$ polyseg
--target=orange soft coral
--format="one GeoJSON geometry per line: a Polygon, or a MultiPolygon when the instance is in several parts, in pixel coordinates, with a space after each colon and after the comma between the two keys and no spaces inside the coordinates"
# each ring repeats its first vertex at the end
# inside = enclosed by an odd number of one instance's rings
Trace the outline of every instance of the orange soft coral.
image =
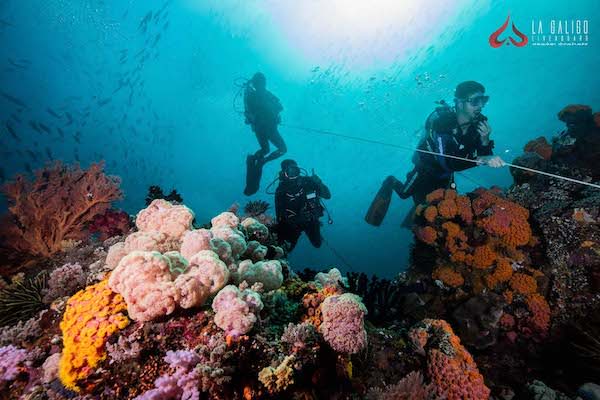
{"type": "Polygon", "coordinates": [[[464,279],[460,273],[456,272],[453,268],[445,266],[438,268],[433,271],[432,278],[440,280],[448,286],[456,288],[462,286],[464,283],[464,279]]]}
{"type": "Polygon", "coordinates": [[[458,208],[456,203],[454,199],[445,199],[440,201],[437,207],[439,215],[446,219],[451,219],[456,216],[458,212],[458,208]]]}
{"type": "Polygon", "coordinates": [[[536,153],[541,157],[546,160],[550,159],[552,155],[552,146],[547,141],[545,137],[542,136],[530,141],[525,145],[524,150],[525,152],[529,152],[536,153]]]}
{"type": "Polygon", "coordinates": [[[523,295],[527,295],[535,293],[537,290],[537,284],[536,279],[528,275],[521,273],[515,273],[510,280],[510,287],[516,292],[523,295]]]}
{"type": "Polygon", "coordinates": [[[435,221],[435,219],[438,215],[438,211],[436,207],[434,206],[430,206],[426,208],[423,214],[424,218],[429,222],[431,223],[435,221]]]}
{"type": "Polygon", "coordinates": [[[341,290],[336,286],[326,286],[326,287],[316,292],[307,293],[303,296],[302,303],[306,310],[306,314],[302,316],[301,321],[310,323],[317,328],[319,328],[322,322],[322,317],[321,304],[326,298],[331,296],[341,294],[341,290]]]}
{"type": "Polygon", "coordinates": [[[539,334],[543,336],[547,333],[550,325],[550,308],[544,297],[539,294],[535,293],[528,296],[526,302],[531,315],[528,321],[530,326],[539,334]]]}
{"type": "Polygon", "coordinates": [[[106,357],[104,348],[106,341],[111,334],[129,325],[129,319],[122,313],[128,308],[121,295],[115,293],[108,288],[108,278],[98,283],[78,292],[68,300],[66,310],[60,325],[63,336],[64,347],[59,364],[59,377],[64,386],[70,389],[78,391],[77,382],[85,378],[91,373],[98,363],[106,357]]]}
{"type": "Polygon", "coordinates": [[[499,284],[509,281],[512,276],[513,272],[511,264],[509,259],[505,258],[501,258],[496,261],[496,266],[492,274],[486,276],[485,278],[488,288],[493,289],[499,284]]]}
{"type": "Polygon", "coordinates": [[[435,390],[438,397],[453,400],[463,399],[484,400],[488,399],[490,392],[472,357],[460,342],[460,339],[456,336],[448,323],[442,320],[425,319],[409,332],[409,336],[419,351],[427,353],[427,372],[431,381],[435,386],[435,390]]]}
{"type": "Polygon", "coordinates": [[[35,171],[35,179],[31,182],[21,175],[16,176],[15,181],[5,184],[2,189],[9,202],[9,211],[12,216],[9,223],[3,224],[0,235],[7,245],[15,250],[41,256],[48,257],[62,250],[63,242],[69,240],[80,240],[86,238],[89,234],[87,226],[96,216],[105,213],[111,202],[120,199],[122,194],[119,188],[120,178],[104,175],[102,163],[91,164],[88,170],[81,170],[78,165],[65,167],[58,161],[44,169],[35,171]]]}
{"type": "Polygon", "coordinates": [[[437,233],[434,228],[430,227],[431,226],[427,226],[425,227],[420,227],[416,229],[416,235],[418,239],[426,243],[432,245],[430,244],[436,243],[435,242],[437,238],[437,233]]]}
{"type": "Polygon", "coordinates": [[[497,255],[495,251],[488,245],[479,246],[475,247],[473,254],[472,266],[477,269],[486,269],[492,265],[496,259],[497,255]]]}
{"type": "Polygon", "coordinates": [[[457,214],[465,223],[470,224],[472,223],[473,213],[471,207],[471,203],[470,199],[466,196],[457,196],[455,201],[458,209],[457,214]]]}
{"type": "Polygon", "coordinates": [[[426,195],[426,202],[431,204],[432,203],[436,203],[443,199],[445,194],[445,193],[444,189],[438,189],[426,195]]]}

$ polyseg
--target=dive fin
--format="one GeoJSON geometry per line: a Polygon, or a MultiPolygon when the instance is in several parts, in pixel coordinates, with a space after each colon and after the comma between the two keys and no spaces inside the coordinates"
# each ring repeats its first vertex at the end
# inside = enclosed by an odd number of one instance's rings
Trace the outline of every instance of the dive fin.
{"type": "Polygon", "coordinates": [[[370,224],[374,226],[380,226],[384,218],[387,213],[391,200],[392,192],[392,185],[387,182],[387,180],[384,182],[374,198],[369,208],[365,217],[365,221],[370,224]]]}
{"type": "Polygon", "coordinates": [[[247,169],[246,174],[246,186],[244,190],[244,194],[248,196],[255,194],[258,191],[262,175],[262,171],[264,163],[260,162],[258,158],[253,155],[248,155],[246,162],[247,169]]]}

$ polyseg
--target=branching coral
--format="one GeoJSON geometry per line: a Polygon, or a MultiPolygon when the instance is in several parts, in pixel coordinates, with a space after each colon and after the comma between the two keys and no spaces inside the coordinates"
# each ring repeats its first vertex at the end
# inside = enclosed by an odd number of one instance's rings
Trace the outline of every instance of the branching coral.
{"type": "Polygon", "coordinates": [[[295,355],[290,355],[285,357],[283,361],[277,367],[266,367],[261,370],[258,375],[259,379],[271,394],[277,393],[285,390],[289,386],[294,383],[293,376],[294,371],[292,367],[295,360],[295,355]]]}
{"type": "Polygon", "coordinates": [[[60,325],[63,335],[63,341],[64,347],[60,362],[59,373],[60,379],[64,386],[73,390],[79,390],[77,383],[88,376],[99,362],[106,358],[105,345],[107,338],[115,332],[129,325],[129,320],[123,313],[127,307],[122,296],[109,289],[107,278],[100,283],[90,286],[74,295],[69,299],[63,319],[60,325]]]}
{"type": "Polygon", "coordinates": [[[96,216],[102,214],[110,207],[110,203],[121,198],[121,192],[119,188],[120,178],[105,175],[103,171],[103,163],[93,163],[86,171],[77,166],[64,166],[58,161],[44,169],[36,171],[35,180],[31,182],[21,175],[17,175],[14,181],[4,185],[2,189],[9,202],[9,209],[12,219],[2,227],[1,236],[9,247],[19,251],[41,256],[48,257],[61,251],[63,241],[86,239],[89,234],[87,226],[96,216]]]}
{"type": "Polygon", "coordinates": [[[418,371],[413,371],[399,381],[397,384],[389,385],[382,389],[373,389],[368,392],[366,399],[369,400],[433,400],[435,397],[435,387],[431,384],[426,385],[424,382],[423,375],[418,371]]]}

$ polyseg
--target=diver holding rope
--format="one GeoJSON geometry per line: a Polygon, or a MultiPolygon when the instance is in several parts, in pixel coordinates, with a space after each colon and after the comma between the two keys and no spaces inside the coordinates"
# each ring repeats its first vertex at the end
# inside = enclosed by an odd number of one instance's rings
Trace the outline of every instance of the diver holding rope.
{"type": "MultiPolygon", "coordinates": [[[[485,116],[481,112],[489,99],[482,84],[474,81],[467,81],[459,84],[455,90],[453,109],[444,101],[438,102],[439,106],[428,117],[425,124],[426,135],[419,144],[412,158],[414,167],[407,175],[406,183],[403,183],[393,176],[387,176],[372,203],[364,219],[371,225],[379,226],[387,213],[393,190],[402,200],[412,196],[415,206],[424,202],[427,194],[439,188],[455,188],[454,173],[482,164],[497,168],[505,165],[504,161],[492,153],[494,142],[489,138],[492,130],[485,116]]],[[[404,220],[402,227],[410,227],[414,208],[404,220]]]]}

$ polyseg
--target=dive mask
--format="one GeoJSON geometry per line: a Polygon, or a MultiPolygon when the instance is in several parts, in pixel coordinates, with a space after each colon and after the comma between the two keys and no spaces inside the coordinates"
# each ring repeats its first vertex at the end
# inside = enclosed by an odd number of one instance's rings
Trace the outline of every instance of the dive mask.
{"type": "Polygon", "coordinates": [[[286,178],[290,179],[294,179],[298,177],[300,174],[300,168],[296,165],[290,165],[283,171],[286,178]]]}
{"type": "Polygon", "coordinates": [[[477,107],[477,106],[484,107],[487,103],[489,99],[489,96],[482,95],[478,95],[464,100],[466,102],[470,103],[472,106],[477,107]]]}

